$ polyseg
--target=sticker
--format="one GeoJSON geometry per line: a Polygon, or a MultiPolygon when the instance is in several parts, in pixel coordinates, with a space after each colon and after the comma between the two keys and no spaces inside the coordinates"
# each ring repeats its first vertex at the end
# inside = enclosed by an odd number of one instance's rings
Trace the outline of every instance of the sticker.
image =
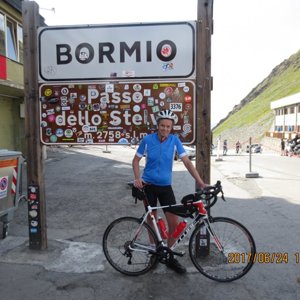
{"type": "Polygon", "coordinates": [[[184,98],[185,103],[191,103],[192,101],[192,99],[190,95],[186,95],[184,98]]]}
{"type": "Polygon", "coordinates": [[[159,112],[159,106],[153,106],[152,109],[153,114],[154,113],[159,112]]]}
{"type": "Polygon", "coordinates": [[[191,130],[191,124],[184,124],[183,127],[183,132],[185,133],[189,133],[191,130]]]}
{"type": "Polygon", "coordinates": [[[58,129],[57,128],[55,133],[57,137],[62,137],[63,135],[63,129],[59,128],[58,129]]]}
{"type": "Polygon", "coordinates": [[[162,101],[158,104],[162,107],[165,105],[164,101],[162,101]]]}
{"type": "Polygon", "coordinates": [[[7,197],[8,187],[8,176],[3,176],[5,177],[0,177],[0,199],[7,197]]]}
{"type": "Polygon", "coordinates": [[[144,96],[150,96],[151,94],[151,90],[149,89],[145,89],[144,92],[144,96]]]}
{"type": "Polygon", "coordinates": [[[165,92],[166,96],[168,96],[168,97],[172,95],[173,91],[173,88],[171,87],[166,87],[164,90],[164,94],[165,92]]]}
{"type": "Polygon", "coordinates": [[[57,142],[57,136],[55,135],[51,135],[50,138],[50,142],[54,143],[57,142]]]}
{"type": "Polygon", "coordinates": [[[166,98],[166,94],[161,92],[159,95],[159,98],[163,100],[164,99],[166,98]]]}
{"type": "Polygon", "coordinates": [[[133,86],[133,90],[137,92],[141,91],[142,88],[140,84],[134,84],[133,86]]]}
{"type": "Polygon", "coordinates": [[[80,100],[81,101],[85,101],[86,100],[86,96],[82,94],[82,96],[81,94],[79,98],[80,100]]]}
{"type": "Polygon", "coordinates": [[[108,93],[113,93],[114,91],[114,84],[106,84],[105,87],[105,92],[108,93]]]}
{"type": "Polygon", "coordinates": [[[41,124],[42,129],[43,128],[47,127],[47,122],[46,121],[42,121],[41,124]]]}
{"type": "Polygon", "coordinates": [[[65,135],[65,137],[70,138],[73,136],[73,133],[72,129],[66,129],[64,133],[65,135]]]}
{"type": "Polygon", "coordinates": [[[68,95],[69,91],[69,89],[65,87],[61,89],[61,94],[65,96],[68,95]]]}
{"type": "Polygon", "coordinates": [[[188,103],[189,104],[185,104],[185,107],[184,105],[185,110],[190,111],[192,109],[192,105],[188,103]]]}
{"type": "Polygon", "coordinates": [[[149,106],[153,106],[154,104],[154,98],[153,97],[149,97],[147,100],[147,105],[149,106]]]}
{"type": "Polygon", "coordinates": [[[33,218],[37,217],[38,214],[36,210],[30,210],[29,212],[29,216],[33,218]]]}
{"type": "Polygon", "coordinates": [[[135,103],[138,103],[142,102],[143,98],[143,96],[141,92],[135,92],[134,94],[133,92],[132,98],[135,103]]]}
{"type": "Polygon", "coordinates": [[[47,89],[44,91],[44,95],[48,97],[52,95],[52,90],[51,89],[47,89]]]}
{"type": "Polygon", "coordinates": [[[184,86],[186,87],[183,87],[183,91],[186,93],[188,93],[190,89],[188,86],[184,86]]]}
{"type": "Polygon", "coordinates": [[[30,228],[30,232],[33,233],[37,233],[37,228],[30,228]]]}
{"type": "Polygon", "coordinates": [[[182,105],[183,107],[182,103],[170,103],[170,110],[173,111],[181,112],[182,110],[182,105]]]}
{"type": "Polygon", "coordinates": [[[139,112],[141,108],[140,107],[139,105],[134,105],[133,110],[135,112],[139,112]]]}
{"type": "Polygon", "coordinates": [[[88,125],[84,125],[83,127],[82,125],[82,131],[85,133],[89,132],[89,126],[88,125]]]}

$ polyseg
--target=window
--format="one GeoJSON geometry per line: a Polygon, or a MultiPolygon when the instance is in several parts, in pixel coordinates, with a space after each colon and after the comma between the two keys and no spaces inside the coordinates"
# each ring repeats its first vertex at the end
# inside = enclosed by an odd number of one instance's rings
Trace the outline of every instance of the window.
{"type": "Polygon", "coordinates": [[[1,12],[0,15],[0,55],[6,56],[5,55],[6,51],[5,50],[5,18],[3,14],[1,12]]]}
{"type": "Polygon", "coordinates": [[[294,107],[290,107],[290,114],[293,114],[294,112],[294,107]]]}
{"type": "Polygon", "coordinates": [[[16,37],[17,35],[16,30],[16,26],[15,28],[14,23],[9,20],[7,20],[6,32],[7,38],[7,57],[13,60],[17,60],[17,45],[16,41],[17,41],[16,37]]]}
{"type": "Polygon", "coordinates": [[[15,21],[4,14],[4,13],[0,12],[0,54],[9,58],[16,61],[23,63],[23,31],[22,26],[15,21]]]}

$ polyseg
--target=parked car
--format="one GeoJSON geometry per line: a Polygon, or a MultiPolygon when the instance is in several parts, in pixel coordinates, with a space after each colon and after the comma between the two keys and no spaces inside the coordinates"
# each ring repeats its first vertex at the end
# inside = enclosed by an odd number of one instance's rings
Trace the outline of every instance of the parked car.
{"type": "MultiPolygon", "coordinates": [[[[251,153],[262,153],[262,145],[260,144],[252,144],[251,147],[251,153]]],[[[247,145],[246,150],[247,153],[249,153],[249,151],[250,145],[247,145]]]]}
{"type": "MultiPolygon", "coordinates": [[[[184,148],[188,155],[189,159],[191,159],[195,158],[196,154],[196,149],[194,147],[183,145],[184,148]]],[[[177,160],[178,160],[179,156],[178,158],[178,153],[176,153],[174,159],[177,160]]]]}

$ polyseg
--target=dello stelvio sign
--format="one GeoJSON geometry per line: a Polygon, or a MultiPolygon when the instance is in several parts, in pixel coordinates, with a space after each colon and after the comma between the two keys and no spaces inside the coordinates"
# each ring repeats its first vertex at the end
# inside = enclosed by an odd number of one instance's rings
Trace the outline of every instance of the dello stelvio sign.
{"type": "Polygon", "coordinates": [[[175,23],[169,23],[109,25],[105,25],[58,27],[43,27],[39,29],[38,37],[39,47],[39,82],[81,80],[99,80],[111,78],[174,78],[188,78],[193,79],[195,75],[195,22],[179,22],[175,23]]]}

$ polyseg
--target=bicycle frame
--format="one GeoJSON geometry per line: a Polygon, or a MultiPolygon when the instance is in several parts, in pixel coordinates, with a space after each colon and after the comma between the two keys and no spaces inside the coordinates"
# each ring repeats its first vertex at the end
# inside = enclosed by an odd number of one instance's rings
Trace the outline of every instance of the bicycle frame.
{"type": "MultiPolygon", "coordinates": [[[[193,230],[198,223],[204,222],[204,224],[209,233],[213,238],[219,251],[223,251],[223,248],[218,238],[211,228],[209,220],[208,215],[203,215],[198,213],[195,219],[188,223],[187,226],[174,243],[170,248],[172,252],[188,234],[192,230],[193,230]]],[[[159,244],[163,246],[167,246],[161,236],[160,231],[158,227],[156,219],[152,212],[160,209],[174,207],[179,206],[183,206],[181,203],[172,205],[152,207],[148,204],[146,213],[142,216],[142,221],[136,232],[134,236],[137,237],[145,221],[148,225],[147,219],[150,214],[151,221],[156,235],[158,239],[159,244]]],[[[148,247],[144,245],[135,244],[141,248],[140,249],[129,247],[130,250],[146,252],[144,251],[152,252],[156,252],[148,247]]],[[[133,241],[136,239],[134,237],[133,241]]],[[[198,202],[193,203],[197,204],[198,202]]]]}

